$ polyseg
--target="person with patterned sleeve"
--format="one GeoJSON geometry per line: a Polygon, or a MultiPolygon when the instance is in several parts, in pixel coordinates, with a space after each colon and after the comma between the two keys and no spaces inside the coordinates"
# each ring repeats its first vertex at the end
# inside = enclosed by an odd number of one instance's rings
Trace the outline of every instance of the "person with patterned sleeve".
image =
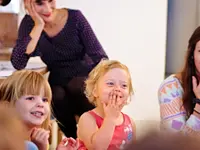
{"type": "Polygon", "coordinates": [[[53,112],[59,124],[59,126],[66,136],[76,138],[76,124],[75,115],[79,116],[89,110],[95,107],[89,103],[84,93],[84,82],[91,70],[103,59],[108,59],[108,57],[92,29],[89,23],[80,10],[75,10],[66,8],[56,9],[56,0],[24,0],[24,5],[27,13],[22,20],[19,29],[17,41],[12,53],[11,62],[14,67],[19,70],[25,68],[30,57],[39,56],[46,65],[50,72],[48,81],[50,83],[53,95],[53,100],[52,104],[53,112]]]}
{"type": "Polygon", "coordinates": [[[185,63],[183,69],[180,73],[174,74],[165,79],[161,85],[158,91],[158,95],[160,107],[161,121],[161,129],[167,131],[182,133],[185,135],[196,136],[200,136],[200,82],[199,84],[200,78],[200,27],[198,27],[191,36],[189,40],[185,63]]]}

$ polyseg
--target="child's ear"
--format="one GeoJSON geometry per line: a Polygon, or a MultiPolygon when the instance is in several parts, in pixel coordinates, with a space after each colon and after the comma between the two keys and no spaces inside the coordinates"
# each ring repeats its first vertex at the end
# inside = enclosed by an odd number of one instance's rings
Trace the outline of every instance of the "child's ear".
{"type": "Polygon", "coordinates": [[[92,92],[93,96],[97,98],[98,97],[97,88],[96,86],[95,86],[92,92]]]}

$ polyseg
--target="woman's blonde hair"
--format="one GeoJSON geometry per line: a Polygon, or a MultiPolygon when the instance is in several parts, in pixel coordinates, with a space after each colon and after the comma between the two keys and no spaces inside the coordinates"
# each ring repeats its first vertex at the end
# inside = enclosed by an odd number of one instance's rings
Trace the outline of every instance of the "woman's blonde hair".
{"type": "Polygon", "coordinates": [[[86,96],[91,103],[96,104],[96,100],[94,95],[93,92],[97,85],[99,79],[103,76],[109,71],[112,69],[117,68],[119,68],[125,70],[127,72],[129,80],[129,94],[130,96],[134,93],[133,90],[132,82],[130,72],[127,66],[116,60],[102,60],[89,74],[89,75],[86,81],[85,82],[86,86],[85,91],[86,96]]]}
{"type": "MultiPolygon", "coordinates": [[[[46,97],[47,98],[49,103],[49,108],[51,104],[52,95],[50,86],[47,80],[39,73],[34,71],[28,70],[20,70],[22,71],[17,71],[3,81],[0,86],[0,100],[9,102],[9,103],[14,105],[16,101],[17,100],[26,95],[40,95],[42,90],[43,92],[44,90],[44,97],[46,97]]],[[[50,121],[50,117],[51,113],[50,112],[47,118],[41,126],[41,128],[48,129],[49,129],[50,121]]]]}

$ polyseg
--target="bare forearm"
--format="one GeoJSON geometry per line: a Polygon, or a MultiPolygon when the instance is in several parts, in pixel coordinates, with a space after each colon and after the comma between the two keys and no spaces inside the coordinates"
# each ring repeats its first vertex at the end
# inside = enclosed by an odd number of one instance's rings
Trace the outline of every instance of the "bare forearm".
{"type": "Polygon", "coordinates": [[[41,25],[35,25],[32,30],[30,34],[31,39],[32,38],[28,45],[25,53],[29,55],[30,54],[34,51],[36,47],[40,37],[43,30],[43,27],[45,26],[41,25]]]}
{"type": "Polygon", "coordinates": [[[110,120],[105,118],[103,123],[101,127],[94,135],[92,139],[92,147],[97,150],[98,149],[102,149],[100,150],[104,149],[106,150],[108,147],[110,143],[110,142],[112,139],[115,128],[115,123],[110,120]]]}

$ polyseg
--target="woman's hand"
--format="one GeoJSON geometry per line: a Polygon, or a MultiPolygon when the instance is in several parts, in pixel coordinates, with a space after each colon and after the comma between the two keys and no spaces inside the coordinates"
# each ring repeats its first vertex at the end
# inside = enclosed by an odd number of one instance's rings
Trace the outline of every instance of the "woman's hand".
{"type": "Polygon", "coordinates": [[[33,19],[36,26],[39,25],[39,26],[43,26],[44,28],[45,22],[44,21],[36,11],[34,5],[34,0],[25,0],[25,9],[27,9],[29,14],[32,18],[33,19]]]}
{"type": "Polygon", "coordinates": [[[193,91],[196,97],[196,98],[200,99],[200,84],[197,85],[197,81],[196,77],[192,76],[192,77],[193,91]]]}

